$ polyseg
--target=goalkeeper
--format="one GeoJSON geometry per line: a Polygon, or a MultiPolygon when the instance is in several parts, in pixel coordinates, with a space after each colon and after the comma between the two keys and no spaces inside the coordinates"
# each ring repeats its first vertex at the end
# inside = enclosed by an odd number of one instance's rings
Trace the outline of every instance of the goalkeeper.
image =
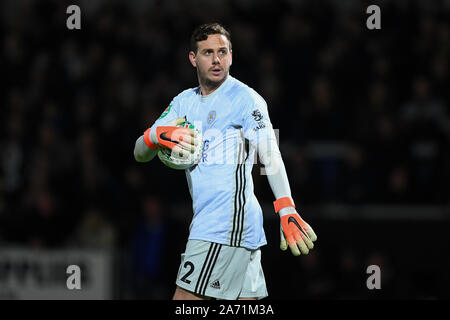
{"type": "Polygon", "coordinates": [[[198,164],[185,171],[192,200],[194,214],[189,230],[189,236],[185,251],[182,255],[176,282],[177,286],[173,298],[177,300],[206,299],[212,298],[232,300],[239,299],[260,299],[268,296],[261,260],[261,246],[267,244],[263,226],[262,210],[254,194],[251,172],[255,157],[259,156],[265,167],[267,178],[274,195],[274,210],[280,217],[281,250],[289,248],[294,256],[308,253],[317,237],[313,230],[298,214],[292,197],[287,175],[264,99],[251,88],[229,75],[232,59],[232,46],[229,32],[219,24],[214,23],[200,26],[194,32],[191,38],[189,57],[190,62],[197,71],[199,86],[185,91],[176,96],[158,120],[137,139],[134,151],[135,159],[140,162],[148,162],[154,158],[160,145],[180,154],[192,152],[201,144],[193,129],[175,127],[186,119],[201,130],[204,143],[203,156],[198,164]]]}

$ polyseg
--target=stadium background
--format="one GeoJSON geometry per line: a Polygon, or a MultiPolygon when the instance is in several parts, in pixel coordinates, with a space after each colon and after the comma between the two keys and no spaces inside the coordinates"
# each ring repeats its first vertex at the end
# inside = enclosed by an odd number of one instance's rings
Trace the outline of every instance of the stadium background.
{"type": "MultiPolygon", "coordinates": [[[[106,297],[117,299],[169,299],[173,295],[175,278],[192,214],[184,173],[167,169],[157,159],[148,164],[138,164],[133,157],[134,140],[159,116],[173,97],[185,88],[196,86],[196,76],[187,59],[188,40],[195,25],[218,20],[231,30],[234,56],[231,74],[257,90],[266,100],[274,127],[280,129],[280,143],[294,197],[302,215],[314,227],[319,239],[314,250],[307,256],[296,258],[279,250],[278,220],[271,207],[273,199],[266,177],[259,175],[259,166],[254,167],[255,191],[264,208],[265,228],[269,244],[263,248],[263,262],[270,298],[355,299],[432,299],[449,297],[450,271],[448,230],[450,213],[450,102],[448,63],[450,55],[450,1],[255,1],[27,1],[1,1],[0,50],[1,75],[0,128],[0,259],[6,252],[26,250],[36,253],[77,250],[110,254],[106,297]],[[382,289],[371,291],[366,288],[366,268],[373,263],[381,267],[382,289]],[[381,7],[381,30],[366,29],[366,7],[373,3],[381,7]],[[66,29],[66,8],[73,3],[81,7],[81,30],[66,29]]],[[[24,277],[37,277],[34,263],[0,260],[0,294],[4,298],[20,298],[20,282],[11,285],[12,270],[22,270],[24,277]],[[1,292],[6,283],[16,289],[1,292]]],[[[59,269],[61,284],[65,286],[65,269],[59,269]]],[[[89,275],[90,279],[102,276],[101,271],[89,275]]]]}

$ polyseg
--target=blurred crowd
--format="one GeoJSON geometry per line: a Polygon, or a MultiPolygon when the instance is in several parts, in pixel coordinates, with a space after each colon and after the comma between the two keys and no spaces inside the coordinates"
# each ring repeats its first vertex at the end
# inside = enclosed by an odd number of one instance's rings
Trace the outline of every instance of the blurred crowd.
{"type": "MultiPolygon", "coordinates": [[[[184,174],[167,169],[158,161],[147,164],[136,163],[132,154],[136,138],[159,117],[173,97],[184,89],[197,86],[196,73],[187,60],[190,33],[199,24],[214,21],[222,22],[231,32],[233,47],[232,75],[257,90],[267,101],[274,128],[279,129],[280,146],[296,202],[306,205],[335,203],[358,204],[407,204],[450,205],[450,98],[448,65],[450,54],[450,3],[446,1],[378,1],[381,7],[381,30],[367,30],[366,25],[368,1],[271,1],[265,0],[201,1],[45,1],[1,1],[0,62],[2,72],[0,93],[0,244],[18,243],[38,247],[76,246],[110,248],[121,247],[133,248],[128,253],[140,260],[134,267],[149,274],[149,279],[157,278],[162,267],[143,258],[148,250],[161,257],[164,239],[169,237],[162,215],[167,214],[169,204],[191,205],[184,174]],[[81,30],[68,30],[66,7],[75,3],[81,7],[81,30]],[[175,187],[177,192],[166,194],[175,187]]],[[[265,176],[255,174],[255,191],[262,203],[273,201],[265,176]]]]}

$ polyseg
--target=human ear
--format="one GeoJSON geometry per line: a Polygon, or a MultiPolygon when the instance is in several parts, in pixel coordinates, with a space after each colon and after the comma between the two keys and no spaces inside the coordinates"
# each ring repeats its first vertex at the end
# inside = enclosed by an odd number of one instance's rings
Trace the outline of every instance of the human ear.
{"type": "Polygon", "coordinates": [[[189,54],[189,60],[191,63],[193,67],[197,67],[195,59],[196,56],[194,52],[192,51],[190,51],[189,54]]]}

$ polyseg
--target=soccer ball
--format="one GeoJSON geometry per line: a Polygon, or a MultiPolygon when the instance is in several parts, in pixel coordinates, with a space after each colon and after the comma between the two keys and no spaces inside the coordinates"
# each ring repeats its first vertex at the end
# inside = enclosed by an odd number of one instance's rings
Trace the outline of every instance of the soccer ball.
{"type": "Polygon", "coordinates": [[[189,155],[184,157],[177,152],[172,152],[172,150],[168,148],[164,147],[160,147],[157,154],[162,163],[169,167],[173,169],[180,170],[185,170],[190,168],[199,162],[202,156],[203,150],[203,141],[201,133],[192,123],[186,121],[176,126],[192,129],[197,132],[200,144],[196,146],[194,153],[189,153],[189,155]]]}

